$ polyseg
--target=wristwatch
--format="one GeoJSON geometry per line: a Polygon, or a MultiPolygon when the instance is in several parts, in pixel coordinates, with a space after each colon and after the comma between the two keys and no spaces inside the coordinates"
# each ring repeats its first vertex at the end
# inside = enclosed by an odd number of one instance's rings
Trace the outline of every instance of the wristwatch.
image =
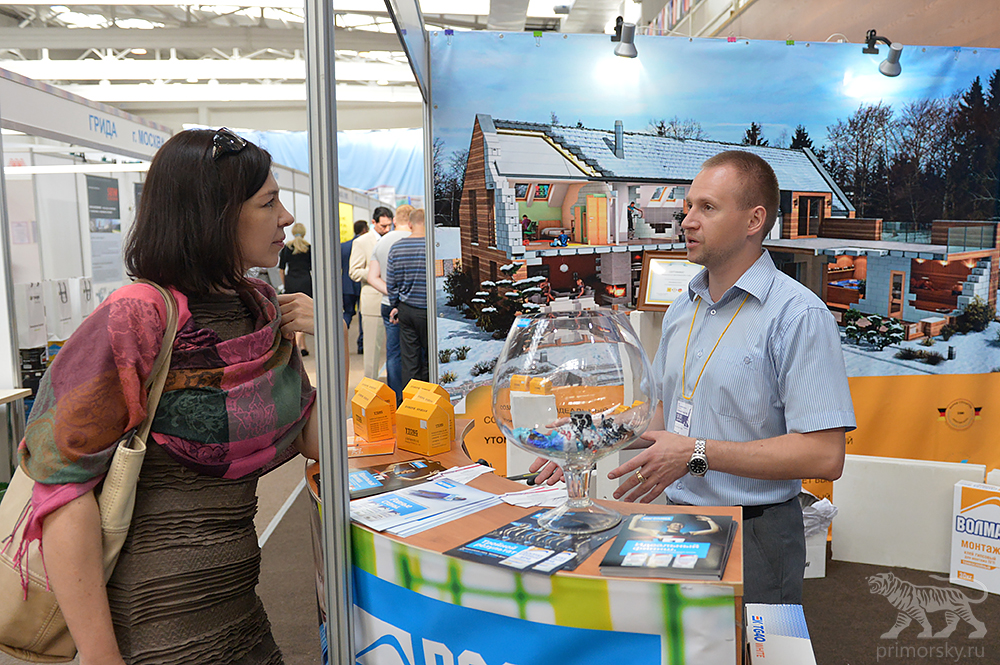
{"type": "Polygon", "coordinates": [[[707,441],[704,439],[696,439],[694,450],[690,459],[687,464],[688,471],[691,475],[701,477],[705,475],[709,468],[706,453],[706,447],[707,441]]]}

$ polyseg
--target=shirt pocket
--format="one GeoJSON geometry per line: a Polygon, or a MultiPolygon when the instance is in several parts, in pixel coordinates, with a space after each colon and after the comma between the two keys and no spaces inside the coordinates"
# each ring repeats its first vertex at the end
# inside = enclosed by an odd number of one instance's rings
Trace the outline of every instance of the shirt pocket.
{"type": "Polygon", "coordinates": [[[719,416],[736,419],[743,422],[753,424],[762,424],[766,418],[772,402],[775,398],[775,387],[771,378],[772,373],[763,354],[738,347],[719,347],[715,352],[705,373],[711,373],[712,380],[706,388],[710,389],[709,396],[711,409],[719,416]]]}

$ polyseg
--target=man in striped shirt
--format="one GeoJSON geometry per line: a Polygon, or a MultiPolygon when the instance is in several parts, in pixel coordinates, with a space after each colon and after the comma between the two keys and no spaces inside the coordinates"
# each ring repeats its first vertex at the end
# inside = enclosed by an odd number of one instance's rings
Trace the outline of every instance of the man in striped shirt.
{"type": "Polygon", "coordinates": [[[778,270],[761,242],[776,221],[780,188],[768,162],[749,152],[729,151],[707,160],[692,183],[687,198],[689,211],[683,222],[689,261],[705,266],[664,315],[660,344],[644,389],[658,407],[652,423],[640,442],[646,449],[608,474],[623,480],[614,497],[629,501],[650,502],[665,493],[668,503],[696,505],[743,505],[744,597],[745,602],[800,604],[805,562],[804,532],[798,498],[802,478],[838,479],[844,467],[846,432],[856,426],[837,325],[824,302],[802,285],[778,270]]]}
{"type": "Polygon", "coordinates": [[[415,209],[410,216],[411,236],[397,240],[388,253],[386,277],[386,284],[391,309],[390,320],[399,325],[400,346],[402,366],[402,385],[406,386],[412,378],[429,381],[427,325],[427,280],[425,226],[425,214],[423,209],[415,209]]]}

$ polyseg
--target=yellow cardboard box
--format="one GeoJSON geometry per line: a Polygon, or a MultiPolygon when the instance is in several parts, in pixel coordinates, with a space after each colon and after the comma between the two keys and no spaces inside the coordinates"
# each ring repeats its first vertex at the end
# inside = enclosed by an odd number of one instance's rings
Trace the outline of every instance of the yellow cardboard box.
{"type": "Polygon", "coordinates": [[[534,377],[529,379],[528,384],[529,393],[541,395],[553,394],[553,389],[550,377],[534,377]]]}
{"type": "Polygon", "coordinates": [[[355,437],[367,441],[380,441],[393,438],[396,428],[396,418],[395,393],[385,384],[365,377],[359,385],[352,400],[352,412],[355,437]]]}
{"type": "Polygon", "coordinates": [[[455,422],[454,407],[450,400],[450,396],[446,397],[434,392],[422,389],[417,391],[412,398],[416,400],[424,401],[440,405],[448,414],[449,420],[449,430],[450,440],[455,441],[455,422]]]}
{"type": "Polygon", "coordinates": [[[396,414],[397,424],[396,441],[399,449],[425,455],[434,455],[450,450],[452,441],[450,430],[448,413],[440,404],[416,399],[404,400],[396,414]]]}
{"type": "Polygon", "coordinates": [[[413,398],[417,391],[422,390],[426,390],[439,395],[450,401],[450,395],[447,390],[439,385],[415,379],[411,379],[404,388],[402,392],[403,401],[413,398]]]}
{"type": "Polygon", "coordinates": [[[510,383],[510,390],[514,391],[529,392],[529,377],[523,375],[515,374],[511,376],[510,383]]]}

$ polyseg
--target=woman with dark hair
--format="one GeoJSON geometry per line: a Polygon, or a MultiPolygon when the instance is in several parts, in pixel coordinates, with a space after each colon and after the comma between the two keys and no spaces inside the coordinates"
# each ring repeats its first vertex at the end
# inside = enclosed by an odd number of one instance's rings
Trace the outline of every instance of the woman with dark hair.
{"type": "Polygon", "coordinates": [[[302,295],[278,296],[267,283],[245,276],[250,267],[273,267],[284,244],[284,229],[294,221],[279,200],[269,154],[226,129],[182,131],[163,145],[150,164],[135,223],[125,249],[125,263],[132,276],[154,281],[170,291],[178,304],[178,329],[166,385],[154,419],[140,476],[131,528],[112,576],[104,585],[100,520],[93,489],[103,480],[116,441],[146,417],[146,395],[143,389],[164,335],[166,309],[162,297],[148,284],[136,283],[118,289],[97,308],[66,343],[42,381],[20,451],[22,466],[36,482],[27,537],[41,540],[48,577],[79,651],[81,665],[151,663],[275,664],[283,662],[255,588],[261,565],[254,525],[257,478],[300,453],[316,460],[319,434],[313,412],[315,396],[292,338],[296,331],[312,332],[311,300],[302,295]]]}

